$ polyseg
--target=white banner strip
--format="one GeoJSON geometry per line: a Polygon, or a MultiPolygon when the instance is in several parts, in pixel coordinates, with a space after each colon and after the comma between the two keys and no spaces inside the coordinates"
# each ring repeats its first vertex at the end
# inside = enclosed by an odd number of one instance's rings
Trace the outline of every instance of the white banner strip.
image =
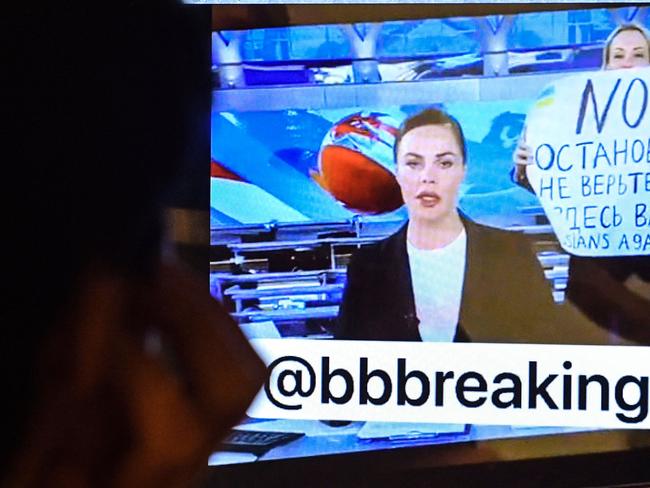
{"type": "Polygon", "coordinates": [[[505,344],[460,344],[282,339],[252,340],[253,345],[265,361],[270,371],[270,379],[249,409],[249,416],[259,418],[304,419],[506,425],[624,428],[649,428],[648,409],[649,397],[650,347],[505,344]]]}

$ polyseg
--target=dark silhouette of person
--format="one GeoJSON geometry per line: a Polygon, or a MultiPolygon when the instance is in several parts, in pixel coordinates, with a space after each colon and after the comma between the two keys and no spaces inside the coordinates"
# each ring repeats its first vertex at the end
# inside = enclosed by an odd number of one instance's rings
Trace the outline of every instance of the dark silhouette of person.
{"type": "Polygon", "coordinates": [[[10,408],[3,417],[2,486],[38,487],[154,487],[189,486],[228,428],[238,421],[264,379],[264,367],[232,320],[209,294],[208,283],[176,263],[163,238],[162,207],[180,173],[197,119],[210,74],[197,48],[202,33],[196,26],[197,13],[172,1],[136,1],[103,3],[24,3],[0,19],[3,50],[3,113],[4,187],[2,192],[4,249],[2,280],[2,378],[4,403],[10,408]]]}

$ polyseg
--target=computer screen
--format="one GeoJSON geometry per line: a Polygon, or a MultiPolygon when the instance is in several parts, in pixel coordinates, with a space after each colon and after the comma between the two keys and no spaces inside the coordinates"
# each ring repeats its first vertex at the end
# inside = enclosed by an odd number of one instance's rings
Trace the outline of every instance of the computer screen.
{"type": "MultiPolygon", "coordinates": [[[[345,355],[355,347],[374,348],[368,341],[379,341],[411,360],[410,343],[436,344],[421,354],[446,354],[446,345],[500,344],[486,353],[508,356],[508,344],[629,345],[642,356],[650,319],[650,210],[647,205],[650,188],[650,115],[646,115],[650,65],[647,10],[644,6],[574,8],[557,5],[476,15],[476,9],[457,7],[453,14],[408,17],[408,7],[388,9],[397,15],[320,24],[295,21],[283,26],[228,30],[215,26],[212,33],[213,90],[211,124],[210,223],[210,288],[256,345],[287,340],[296,356],[320,346],[345,355]]],[[[508,400],[512,421],[474,422],[453,415],[446,421],[387,414],[377,386],[365,399],[377,407],[377,415],[335,414],[327,410],[275,418],[260,418],[253,409],[224,447],[210,458],[212,465],[354,453],[596,431],[599,421],[556,424],[526,412],[518,417],[516,400],[508,400]]],[[[576,377],[575,405],[605,404],[603,381],[576,377]]],[[[648,394],[637,380],[636,403],[619,394],[619,410],[639,422],[645,421],[641,399],[648,394]]],[[[424,381],[418,390],[404,390],[402,405],[424,397],[424,381]]],[[[387,385],[380,372],[365,370],[367,387],[373,375],[387,385]]],[[[349,391],[335,388],[329,399],[341,400],[349,391]]],[[[540,400],[551,406],[562,403],[541,394],[540,400]]],[[[565,387],[572,362],[563,363],[565,387]]],[[[299,390],[298,378],[292,383],[281,388],[299,390]]],[[[338,371],[327,365],[330,380],[338,371]]]]}

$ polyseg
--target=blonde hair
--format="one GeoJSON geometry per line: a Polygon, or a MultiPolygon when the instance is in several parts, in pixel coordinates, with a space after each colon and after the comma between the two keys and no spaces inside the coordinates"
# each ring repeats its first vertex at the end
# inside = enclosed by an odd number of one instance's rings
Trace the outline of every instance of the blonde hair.
{"type": "Polygon", "coordinates": [[[650,54],[650,35],[646,29],[638,24],[631,24],[623,24],[619,26],[611,32],[606,41],[605,46],[603,50],[603,57],[601,69],[606,70],[609,63],[609,60],[611,48],[611,45],[615,37],[619,35],[621,32],[630,31],[637,31],[643,35],[648,45],[648,51],[650,54]]]}

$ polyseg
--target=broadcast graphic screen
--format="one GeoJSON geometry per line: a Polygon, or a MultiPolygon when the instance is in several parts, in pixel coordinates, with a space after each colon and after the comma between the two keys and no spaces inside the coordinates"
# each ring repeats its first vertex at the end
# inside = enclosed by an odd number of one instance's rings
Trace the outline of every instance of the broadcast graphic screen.
{"type": "Polygon", "coordinates": [[[213,465],[594,430],[647,425],[648,377],[641,367],[650,335],[650,55],[647,7],[627,7],[317,25],[212,32],[213,95],[211,119],[210,236],[211,241],[210,288],[214,296],[223,302],[270,367],[271,378],[242,423],[210,461],[213,465]],[[619,366],[604,369],[603,357],[619,366]]]}

